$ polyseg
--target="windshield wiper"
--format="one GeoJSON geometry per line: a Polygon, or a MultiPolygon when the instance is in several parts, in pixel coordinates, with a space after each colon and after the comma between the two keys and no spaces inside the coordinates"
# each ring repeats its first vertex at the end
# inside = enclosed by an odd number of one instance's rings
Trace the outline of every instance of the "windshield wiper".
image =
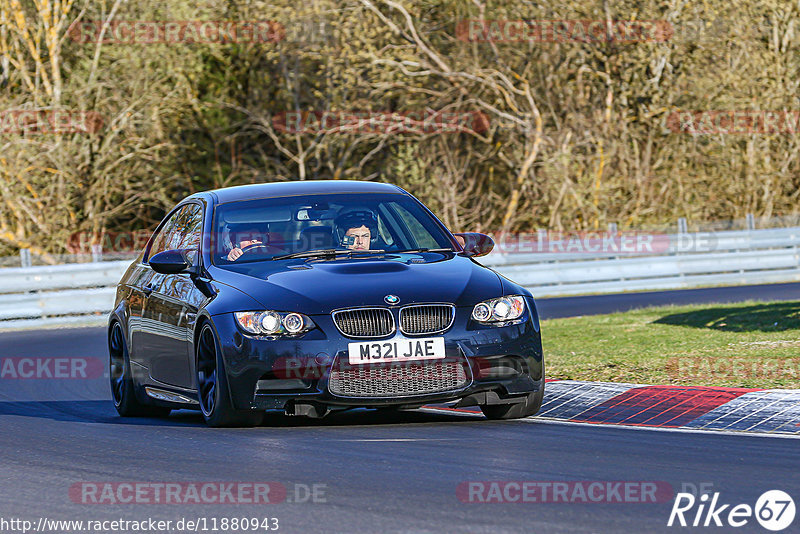
{"type": "Polygon", "coordinates": [[[417,249],[414,249],[397,251],[397,253],[408,253],[431,252],[453,252],[453,248],[421,248],[417,249]]]}
{"type": "Polygon", "coordinates": [[[272,257],[271,260],[278,260],[298,258],[311,258],[320,256],[325,257],[336,257],[342,255],[383,254],[384,250],[361,250],[339,249],[322,249],[318,250],[314,250],[291,253],[272,257]]]}
{"type": "Polygon", "coordinates": [[[330,249],[322,249],[320,250],[313,250],[291,253],[272,257],[271,260],[279,260],[297,258],[302,258],[320,256],[335,256],[349,254],[353,251],[348,250],[330,249]]]}

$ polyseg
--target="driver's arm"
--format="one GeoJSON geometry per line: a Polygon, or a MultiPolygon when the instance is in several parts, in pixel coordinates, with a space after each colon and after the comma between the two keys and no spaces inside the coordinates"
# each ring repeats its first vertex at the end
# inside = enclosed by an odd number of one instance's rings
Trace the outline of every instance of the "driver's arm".
{"type": "Polygon", "coordinates": [[[237,246],[236,246],[228,253],[227,258],[228,261],[234,261],[236,260],[243,254],[242,249],[237,246]]]}

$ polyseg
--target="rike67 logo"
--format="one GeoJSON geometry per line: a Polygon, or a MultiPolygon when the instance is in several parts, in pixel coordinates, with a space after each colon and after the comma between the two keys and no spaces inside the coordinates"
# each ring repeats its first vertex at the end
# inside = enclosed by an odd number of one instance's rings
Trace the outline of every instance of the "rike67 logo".
{"type": "Polygon", "coordinates": [[[691,493],[678,493],[672,507],[667,526],[696,527],[721,526],[740,527],[747,525],[753,518],[764,528],[771,531],[782,531],[791,525],[795,517],[796,510],[794,501],[787,493],[780,490],[770,490],[762,494],[757,500],[754,507],[744,503],[733,505],[720,503],[720,492],[715,492],[711,495],[703,494],[697,498],[691,493]]]}

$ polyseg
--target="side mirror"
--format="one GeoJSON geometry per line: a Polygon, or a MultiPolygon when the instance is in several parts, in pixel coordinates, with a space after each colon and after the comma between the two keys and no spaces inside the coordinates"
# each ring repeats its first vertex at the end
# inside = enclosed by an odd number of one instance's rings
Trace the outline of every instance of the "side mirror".
{"type": "Polygon", "coordinates": [[[492,238],[486,234],[470,232],[472,233],[460,233],[454,234],[458,240],[462,245],[464,253],[468,256],[477,257],[487,255],[493,250],[494,242],[492,238]]]}
{"type": "Polygon", "coordinates": [[[187,271],[191,264],[182,250],[168,250],[156,254],[149,259],[149,264],[155,272],[163,274],[177,274],[187,271]]]}

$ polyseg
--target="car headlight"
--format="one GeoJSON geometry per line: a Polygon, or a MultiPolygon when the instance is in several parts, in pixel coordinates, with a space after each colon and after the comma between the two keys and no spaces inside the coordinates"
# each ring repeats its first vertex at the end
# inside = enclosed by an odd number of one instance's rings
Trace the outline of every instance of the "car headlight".
{"type": "Polygon", "coordinates": [[[280,312],[268,310],[263,311],[233,312],[240,327],[244,330],[249,333],[260,335],[298,335],[312,329],[315,325],[311,319],[305,315],[294,312],[280,312]]]}
{"type": "Polygon", "coordinates": [[[473,308],[472,315],[472,319],[481,323],[494,323],[510,321],[518,319],[523,315],[526,309],[525,300],[523,296],[506,296],[488,300],[479,303],[473,308]]]}

